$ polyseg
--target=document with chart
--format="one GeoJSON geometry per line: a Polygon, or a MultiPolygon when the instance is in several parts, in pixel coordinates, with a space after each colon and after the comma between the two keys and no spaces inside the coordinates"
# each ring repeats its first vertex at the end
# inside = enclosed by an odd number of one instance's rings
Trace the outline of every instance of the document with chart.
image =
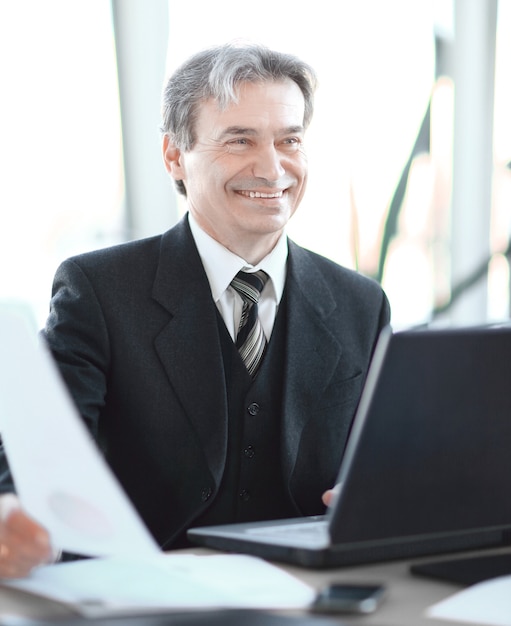
{"type": "Polygon", "coordinates": [[[208,608],[304,608],[313,601],[314,589],[282,570],[260,559],[233,555],[198,556],[191,554],[166,554],[161,551],[108,466],[77,412],[50,353],[39,341],[30,319],[0,304],[0,430],[17,491],[24,509],[48,530],[56,548],[94,558],[39,567],[26,579],[1,581],[1,585],[45,597],[72,606],[75,611],[87,616],[208,608]]]}

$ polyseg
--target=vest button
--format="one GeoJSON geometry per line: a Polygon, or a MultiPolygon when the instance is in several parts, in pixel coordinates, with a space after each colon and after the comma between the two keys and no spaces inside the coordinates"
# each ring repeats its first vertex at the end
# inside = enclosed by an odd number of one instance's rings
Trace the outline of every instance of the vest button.
{"type": "Polygon", "coordinates": [[[202,489],[201,494],[201,498],[202,502],[206,502],[211,496],[213,492],[211,488],[210,487],[206,487],[202,489]]]}
{"type": "Polygon", "coordinates": [[[244,502],[247,502],[250,498],[251,497],[250,492],[246,490],[242,490],[239,494],[240,499],[244,502]]]}
{"type": "Polygon", "coordinates": [[[257,415],[258,414],[260,410],[260,406],[256,403],[254,402],[249,405],[247,409],[249,414],[253,416],[257,415]]]}
{"type": "Polygon", "coordinates": [[[248,445],[244,450],[244,453],[245,457],[249,458],[253,458],[255,454],[255,451],[252,445],[248,445]]]}

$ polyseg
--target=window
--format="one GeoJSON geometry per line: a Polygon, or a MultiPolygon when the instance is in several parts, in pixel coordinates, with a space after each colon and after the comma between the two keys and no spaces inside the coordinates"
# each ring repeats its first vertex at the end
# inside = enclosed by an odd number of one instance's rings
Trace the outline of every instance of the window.
{"type": "Polygon", "coordinates": [[[0,120],[2,183],[0,187],[1,225],[0,231],[1,299],[13,299],[28,302],[34,309],[39,323],[46,318],[53,274],[59,262],[71,254],[119,241],[123,235],[121,142],[114,40],[109,2],[102,0],[25,0],[3,0],[0,4],[0,57],[2,61],[2,100],[0,120]]]}

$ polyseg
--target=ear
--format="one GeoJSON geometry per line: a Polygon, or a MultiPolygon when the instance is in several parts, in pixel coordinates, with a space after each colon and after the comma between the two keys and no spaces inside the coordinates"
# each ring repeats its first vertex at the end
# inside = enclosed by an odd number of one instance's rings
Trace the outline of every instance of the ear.
{"type": "Polygon", "coordinates": [[[181,162],[182,161],[180,149],[175,145],[169,136],[166,133],[163,137],[162,146],[162,154],[166,170],[174,180],[184,180],[184,169],[181,162]]]}

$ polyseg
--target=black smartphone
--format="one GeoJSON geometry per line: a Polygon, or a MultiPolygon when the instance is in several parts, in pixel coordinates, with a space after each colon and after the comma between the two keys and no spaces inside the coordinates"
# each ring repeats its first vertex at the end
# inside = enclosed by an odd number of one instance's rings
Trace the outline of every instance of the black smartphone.
{"type": "Polygon", "coordinates": [[[383,598],[385,593],[385,587],[380,584],[350,584],[339,583],[332,584],[319,591],[311,607],[311,611],[319,613],[345,613],[366,614],[374,612],[383,598]]]}

